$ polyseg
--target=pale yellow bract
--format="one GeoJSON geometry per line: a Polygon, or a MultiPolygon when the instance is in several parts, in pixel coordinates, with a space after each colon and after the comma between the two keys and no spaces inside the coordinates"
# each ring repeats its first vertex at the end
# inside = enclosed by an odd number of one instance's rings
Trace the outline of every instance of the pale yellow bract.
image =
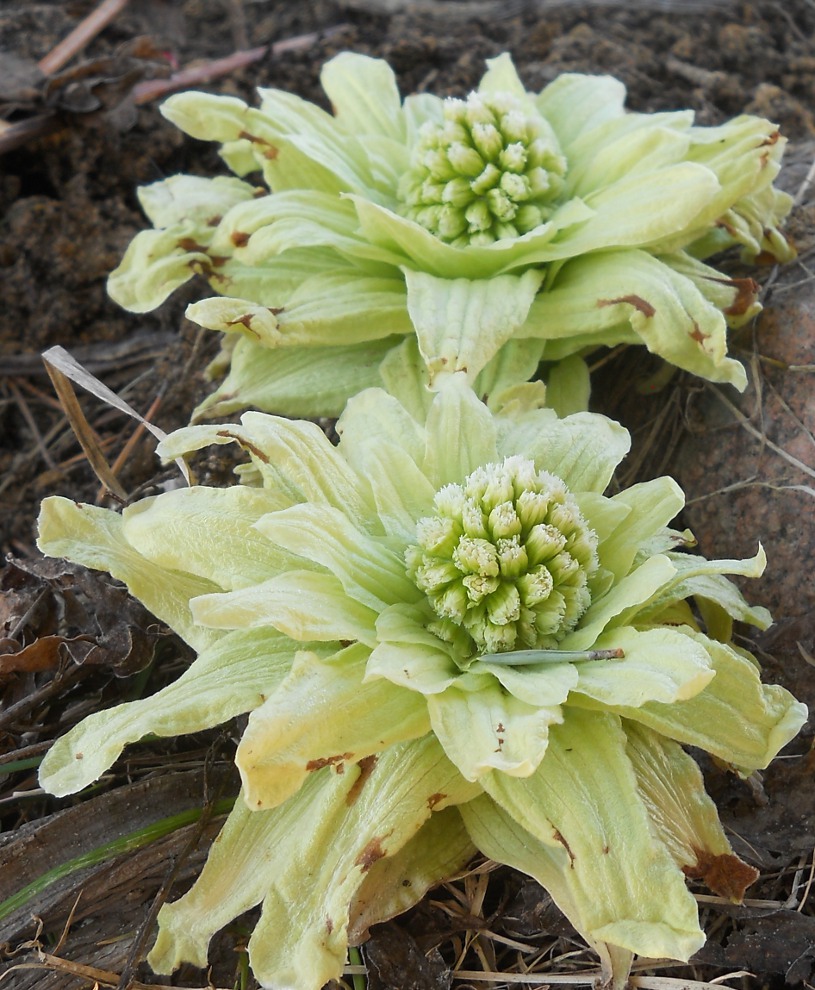
{"type": "Polygon", "coordinates": [[[462,371],[483,397],[499,365],[516,383],[531,379],[542,361],[557,362],[606,344],[641,343],[670,363],[713,381],[746,386],[745,369],[728,355],[727,332],[758,312],[757,287],[750,279],[731,280],[702,260],[735,244],[749,261],[760,255],[787,261],[794,253],[778,229],[792,200],[773,186],[785,144],[774,123],[746,114],[717,127],[695,126],[692,111],[646,114],[625,111],[625,87],[612,77],[563,74],[538,93],[527,92],[507,54],[491,60],[477,90],[465,100],[444,100],[426,93],[400,98],[393,72],[385,62],[346,52],[325,64],[321,77],[333,114],[282,90],[261,90],[258,109],[235,98],[191,92],[174,95],[161,108],[168,118],[195,138],[219,142],[223,159],[238,177],[174,176],[141,190],[141,202],[155,228],[138,234],[108,284],[113,299],[137,313],[152,309],[198,272],[218,295],[189,307],[190,319],[235,338],[229,377],[198,412],[210,418],[249,406],[287,415],[338,415],[349,397],[368,385],[388,386],[387,363],[395,350],[406,350],[431,383],[440,372],[462,371]]]}
{"type": "Polygon", "coordinates": [[[749,606],[725,574],[760,574],[765,559],[711,561],[683,552],[684,536],[666,527],[683,505],[682,492],[666,477],[608,496],[603,494],[630,441],[624,428],[601,416],[583,412],[562,419],[536,404],[535,386],[517,388],[491,410],[478,399],[461,373],[443,377],[425,407],[373,388],[352,399],[338,424],[336,448],[314,424],[247,412],[240,425],[187,427],[162,442],[161,454],[171,459],[213,443],[240,443],[253,459],[243,485],[170,491],[115,512],[59,498],[46,499],[40,521],[40,549],[111,573],[196,649],[198,658],[178,680],[151,697],[93,714],[56,742],[41,766],[42,786],[59,796],[83,789],[109,768],[126,745],[149,733],[166,736],[197,731],[249,713],[237,756],[243,790],[193,890],[161,910],[151,966],[167,973],[186,960],[204,966],[211,935],[255,904],[263,908],[248,949],[254,973],[265,988],[315,990],[341,973],[348,944],[362,940],[369,925],[407,909],[433,884],[462,868],[477,849],[538,879],[599,954],[609,984],[624,985],[634,954],[687,960],[705,939],[683,874],[718,877],[718,891],[738,901],[752,872],[733,855],[697,767],[681,746],[697,746],[744,774],[765,766],[801,727],[807,712],[783,687],[762,685],[755,660],[729,641],[733,618],[766,627],[767,611],[749,606]],[[504,649],[524,646],[523,664],[504,649]],[[701,630],[694,601],[711,624],[701,630]]]}

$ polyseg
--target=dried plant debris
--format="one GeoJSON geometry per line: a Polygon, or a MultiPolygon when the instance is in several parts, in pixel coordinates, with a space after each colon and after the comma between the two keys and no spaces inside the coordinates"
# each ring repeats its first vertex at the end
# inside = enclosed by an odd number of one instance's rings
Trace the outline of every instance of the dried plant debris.
{"type": "Polygon", "coordinates": [[[152,659],[161,628],[154,618],[120,586],[82,568],[60,561],[18,559],[9,561],[0,576],[0,676],[13,673],[29,673],[56,669],[65,663],[102,665],[118,676],[129,676],[146,668],[152,659]]]}
{"type": "Polygon", "coordinates": [[[81,118],[92,114],[95,121],[101,114],[105,124],[119,130],[129,129],[135,119],[135,106],[131,97],[133,88],[140,80],[167,77],[170,73],[170,64],[146,39],[137,39],[138,43],[127,52],[85,60],[49,76],[43,73],[35,61],[4,51],[0,66],[0,153],[17,147],[34,137],[66,124],[78,124],[81,118]]]}
{"type": "Polygon", "coordinates": [[[0,841],[0,958],[9,961],[2,969],[15,972],[5,982],[16,990],[74,988],[83,966],[121,970],[156,897],[170,880],[186,885],[197,872],[237,788],[229,765],[171,773],[124,785],[65,810],[23,826],[0,841]],[[126,934],[103,945],[98,944],[112,918],[126,934]]]}
{"type": "Polygon", "coordinates": [[[140,78],[169,75],[170,67],[166,58],[146,39],[138,39],[117,55],[88,59],[50,75],[46,74],[35,61],[11,52],[4,53],[0,77],[0,113],[5,119],[19,112],[40,112],[46,110],[64,110],[70,113],[88,113],[117,106],[140,78]]]}

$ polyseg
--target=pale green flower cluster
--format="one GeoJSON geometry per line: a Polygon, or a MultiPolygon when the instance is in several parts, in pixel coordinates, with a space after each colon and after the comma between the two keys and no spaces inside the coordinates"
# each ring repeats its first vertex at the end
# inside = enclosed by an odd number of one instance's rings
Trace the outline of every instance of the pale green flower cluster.
{"type": "Polygon", "coordinates": [[[281,90],[261,90],[258,109],[238,99],[191,92],[172,96],[162,107],[163,114],[193,137],[221,143],[221,156],[237,177],[174,176],[141,190],[141,202],[155,229],[138,233],[108,285],[113,299],[137,313],[153,309],[195,274],[203,275],[217,296],[190,306],[189,319],[229,336],[218,371],[231,363],[229,376],[197,413],[211,418],[249,406],[288,415],[338,416],[348,398],[367,386],[386,385],[394,352],[407,350],[430,383],[440,373],[462,370],[482,397],[497,366],[513,366],[516,383],[529,380],[539,367],[604,346],[639,343],[679,368],[744,389],[747,377],[740,362],[728,356],[727,333],[758,313],[757,286],[750,278],[728,279],[703,259],[734,245],[750,260],[760,256],[786,260],[794,254],[778,227],[791,207],[791,198],[773,187],[785,143],[769,120],[743,115],[719,127],[697,127],[690,111],[649,114],[626,112],[623,84],[608,76],[562,74],[538,93],[528,93],[507,54],[492,60],[477,90],[463,101],[420,94],[402,99],[387,63],[345,52],[325,64],[320,78],[334,114],[281,90]]]}
{"type": "Polygon", "coordinates": [[[581,355],[600,345],[638,342],[685,370],[743,387],[745,370],[727,354],[727,329],[757,312],[755,282],[727,279],[700,259],[737,244],[750,257],[792,253],[778,227],[791,202],[773,187],[783,144],[771,123],[745,115],[717,128],[696,127],[691,113],[628,114],[621,84],[607,77],[562,75],[538,94],[527,93],[507,55],[491,61],[477,92],[462,100],[401,96],[384,62],[344,53],[325,65],[321,78],[334,114],[284,92],[263,90],[258,110],[234,98],[185,93],[166,101],[164,114],[195,137],[217,141],[234,177],[175,176],[141,191],[155,229],[138,234],[109,284],[114,298],[135,311],[151,310],[196,272],[219,294],[190,307],[189,317],[236,339],[228,378],[199,413],[225,413],[249,405],[294,416],[339,415],[336,446],[314,423],[249,411],[239,424],[185,427],[159,444],[162,457],[178,458],[211,444],[238,443],[252,460],[233,487],[176,489],[116,512],[55,497],[44,501],[39,548],[112,574],[193,647],[198,657],[177,681],[152,696],[93,714],[56,742],[40,768],[43,788],[61,796],[93,784],[140,737],[196,732],[247,715],[237,754],[242,792],[194,887],[159,913],[159,936],[148,961],[161,974],[189,961],[204,967],[212,934],[253,906],[262,907],[248,950],[257,980],[272,990],[317,990],[342,973],[347,948],[482,853],[537,878],[600,957],[608,990],[624,988],[635,955],[688,960],[704,941],[687,875],[736,902],[757,873],[735,856],[687,747],[697,747],[744,776],[766,765],[803,725],[807,710],[782,687],[762,684],[756,659],[732,642],[734,620],[766,628],[767,611],[749,606],[728,575],[760,575],[765,559],[709,561],[687,552],[692,540],[668,526],[684,505],[679,487],[667,476],[605,495],[630,438],[620,425],[585,410],[589,386],[581,355]],[[554,364],[547,386],[531,382],[542,359],[554,364]]]}
{"type": "Polygon", "coordinates": [[[427,121],[420,130],[409,171],[400,180],[398,193],[405,206],[404,214],[446,242],[462,247],[470,244],[486,246],[498,240],[513,239],[542,225],[554,213],[554,205],[563,188],[566,163],[551,128],[537,111],[509,93],[471,94],[466,101],[451,99],[444,102],[442,124],[427,121]]]}
{"type": "Polygon", "coordinates": [[[516,455],[499,464],[482,465],[460,485],[448,484],[434,498],[435,515],[419,520],[416,545],[406,548],[407,571],[442,622],[427,626],[442,638],[453,638],[452,626],[466,631],[472,648],[488,653],[527,648],[554,647],[575,625],[589,605],[588,579],[597,567],[596,540],[563,482],[551,474],[537,471],[533,461],[516,455]]]}
{"type": "Polygon", "coordinates": [[[153,696],[91,715],[56,743],[41,766],[41,781],[54,794],[77,792],[106,771],[126,745],[144,736],[195,732],[248,712],[248,722],[236,755],[243,791],[193,890],[161,911],[151,966],[165,974],[186,960],[204,966],[211,935],[251,906],[263,905],[249,948],[252,970],[265,988],[317,990],[342,971],[347,945],[363,940],[369,926],[407,909],[433,884],[463,868],[477,849],[538,879],[599,954],[609,983],[624,986],[634,954],[686,960],[705,940],[684,875],[703,877],[721,894],[738,901],[756,873],[735,857],[685,745],[699,747],[744,774],[766,765],[800,728],[807,711],[781,687],[762,685],[754,658],[729,642],[733,619],[767,626],[766,610],[749,607],[726,574],[757,575],[765,559],[709,561],[684,552],[684,536],[665,527],[684,504],[675,482],[664,477],[609,496],[602,494],[629,443],[625,429],[597,414],[580,413],[561,419],[551,410],[514,400],[492,413],[459,375],[446,378],[421,421],[382,389],[367,390],[351,400],[338,423],[336,448],[314,424],[247,412],[240,425],[186,427],[162,443],[161,455],[173,458],[212,443],[238,443],[251,455],[255,485],[177,490],[137,502],[120,513],[59,498],[46,499],[40,522],[40,548],[113,574],[199,652],[182,678],[153,696]],[[696,606],[709,619],[706,633],[699,625],[696,606]]]}

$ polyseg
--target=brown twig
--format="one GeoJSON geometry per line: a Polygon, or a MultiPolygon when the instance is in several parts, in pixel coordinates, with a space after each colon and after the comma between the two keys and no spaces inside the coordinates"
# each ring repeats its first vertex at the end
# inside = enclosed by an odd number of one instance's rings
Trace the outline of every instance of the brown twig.
{"type": "Polygon", "coordinates": [[[145,80],[135,85],[132,92],[134,103],[141,105],[181,89],[203,84],[253,63],[269,53],[274,57],[309,47],[322,38],[327,38],[343,29],[344,25],[339,25],[320,32],[313,32],[297,36],[266,46],[236,52],[223,58],[210,61],[182,70],[165,79],[145,80]]]}
{"type": "Polygon", "coordinates": [[[175,73],[166,79],[157,79],[145,80],[135,85],[132,91],[133,100],[136,105],[141,105],[178,90],[206,83],[213,79],[244,67],[260,59],[268,53],[268,45],[237,52],[223,58],[202,63],[175,73]]]}
{"type": "Polygon", "coordinates": [[[84,19],[37,64],[44,75],[49,76],[61,68],[77,54],[83,50],[102,30],[124,10],[130,0],[105,0],[84,19]]]}
{"type": "MultiPolygon", "coordinates": [[[[328,37],[342,30],[345,25],[338,25],[327,30],[300,35],[266,46],[235,52],[223,58],[211,60],[183,69],[166,79],[143,80],[132,88],[131,97],[136,105],[142,105],[181,89],[202,85],[251,64],[269,54],[276,56],[310,47],[319,39],[328,37]]],[[[13,150],[35,139],[57,130],[64,124],[57,113],[39,115],[8,126],[0,132],[0,155],[13,150]]],[[[58,46],[41,61],[40,67],[50,59],[60,46],[58,46]]],[[[64,45],[75,36],[73,31],[65,40],[64,45]]],[[[118,4],[124,5],[125,0],[115,0],[118,4]]]]}

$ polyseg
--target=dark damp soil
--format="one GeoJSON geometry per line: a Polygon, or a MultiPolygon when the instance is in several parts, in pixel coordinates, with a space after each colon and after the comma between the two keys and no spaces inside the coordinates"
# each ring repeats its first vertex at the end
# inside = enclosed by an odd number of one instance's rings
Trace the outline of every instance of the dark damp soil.
{"type": "MultiPolygon", "coordinates": [[[[51,868],[156,820],[204,805],[204,816],[148,845],[75,872],[38,891],[0,922],[2,986],[16,990],[148,985],[203,986],[208,975],[186,967],[169,980],[155,978],[141,961],[153,938],[152,906],[157,894],[174,897],[199,869],[235,783],[228,767],[240,726],[195,738],[136,746],[86,802],[55,801],[37,791],[36,766],[52,738],[93,710],[152,691],[176,676],[189,659],[178,642],[104,576],[38,558],[34,545],[37,503],[51,492],[93,503],[101,489],[63,415],[38,354],[58,344],[165,431],[181,426],[210,386],[202,374],[218,342],[183,319],[184,307],[202,288],[193,284],[151,315],[125,314],[105,296],[105,279],[136,232],[145,226],[135,188],[179,171],[214,175],[220,164],[211,147],[186,139],[162,118],[141,86],[182,69],[276,42],[284,48],[212,79],[205,88],[251,100],[256,86],[282,87],[319,102],[318,69],[335,52],[350,49],[389,59],[404,91],[462,95],[479,80],[485,59],[508,49],[529,89],[538,89],[562,70],[612,73],[628,84],[630,108],[649,111],[693,107],[700,123],[713,124],[744,111],[771,117],[791,141],[781,183],[799,199],[790,222],[800,257],[788,266],[759,270],[766,312],[732,342],[748,365],[753,385],[744,397],[676,375],[657,394],[646,388],[656,368],[645,353],[598,354],[592,403],[632,428],[635,443],[623,482],[672,473],[689,493],[685,518],[707,556],[747,556],[761,539],[771,560],[766,577],[749,588],[752,599],[771,605],[779,622],[751,644],[773,678],[815,704],[815,592],[813,586],[815,467],[815,276],[815,201],[808,181],[815,156],[815,4],[810,0],[660,0],[583,4],[568,0],[348,0],[289,3],[279,0],[132,0],[83,51],[46,75],[34,67],[97,6],[92,0],[47,3],[0,1],[0,119],[35,132],[0,157],[0,547],[7,559],[0,575],[0,902],[51,868]]],[[[809,727],[759,781],[736,782],[712,764],[704,769],[737,852],[763,871],[744,906],[700,900],[708,942],[690,967],[665,969],[661,975],[708,980],[735,972],[738,987],[806,986],[815,975],[813,733],[809,727]]],[[[407,916],[378,928],[362,953],[369,988],[424,989],[468,986],[452,970],[523,972],[533,959],[541,973],[591,967],[591,958],[537,885],[502,867],[436,891],[407,916]]],[[[83,393],[82,409],[130,498],[152,491],[164,478],[149,435],[135,435],[135,422],[83,393]]],[[[213,986],[255,986],[244,970],[249,917],[214,940],[211,953],[213,986]]],[[[218,452],[203,467],[211,484],[229,481],[232,464],[218,452]]]]}

